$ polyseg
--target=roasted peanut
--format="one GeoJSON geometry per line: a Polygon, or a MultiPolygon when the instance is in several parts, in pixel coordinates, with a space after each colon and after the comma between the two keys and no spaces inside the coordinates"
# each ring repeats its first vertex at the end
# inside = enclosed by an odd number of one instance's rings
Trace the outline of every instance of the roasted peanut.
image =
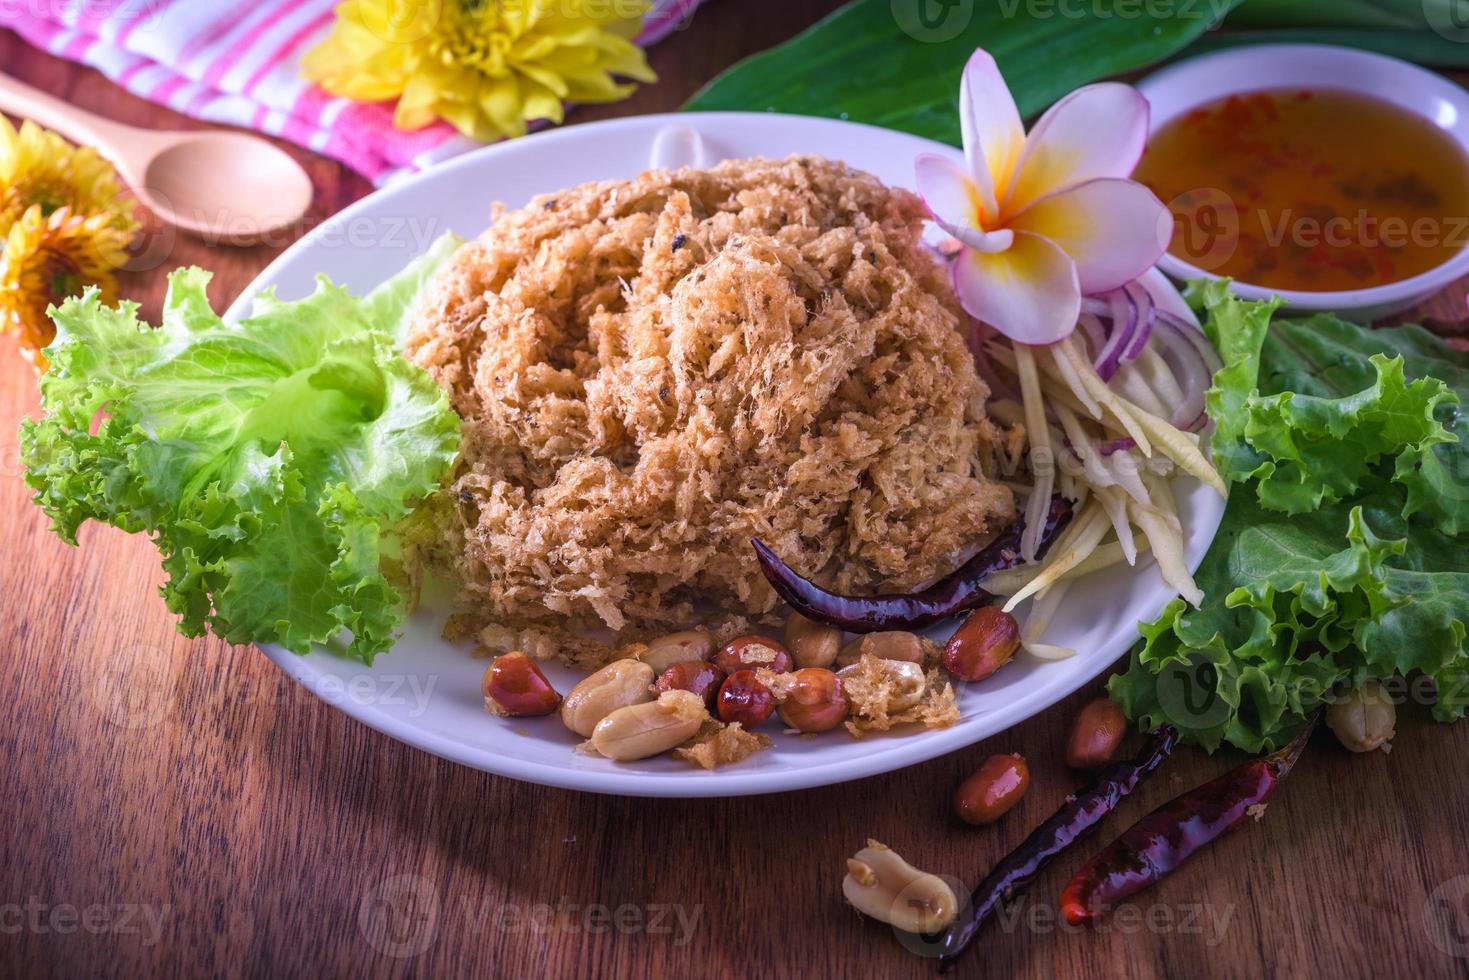
{"type": "Polygon", "coordinates": [[[787,620],[784,632],[785,640],[796,666],[801,668],[828,667],[834,662],[841,647],[841,630],[809,619],[793,611],[787,620]]]}
{"type": "Polygon", "coordinates": [[[1369,679],[1362,687],[1329,705],[1326,712],[1326,722],[1344,746],[1353,752],[1362,753],[1382,747],[1395,735],[1395,705],[1377,681],[1369,679]]]}
{"type": "Polygon", "coordinates": [[[946,669],[956,678],[970,682],[984,680],[1011,659],[1020,642],[1019,625],[1012,615],[995,606],[986,606],[972,611],[948,641],[943,656],[946,669]]]}
{"type": "Polygon", "coordinates": [[[898,714],[920,704],[927,688],[927,678],[920,664],[890,660],[870,660],[845,667],[837,672],[850,701],[870,706],[876,692],[885,690],[886,700],[882,707],[886,714],[898,714]]]}
{"type": "Polygon", "coordinates": [[[670,666],[660,675],[656,683],[656,688],[660,693],[671,690],[685,690],[704,698],[708,706],[712,708],[725,675],[718,667],[703,661],[686,661],[670,666]]]}
{"type": "Polygon", "coordinates": [[[569,691],[561,708],[561,717],[568,730],[587,738],[603,719],[619,708],[651,700],[652,694],[650,689],[654,678],[652,666],[637,660],[625,659],[614,661],[583,679],[569,691]]]}
{"type": "Polygon", "coordinates": [[[915,663],[922,663],[924,656],[922,640],[916,634],[905,631],[879,631],[859,636],[845,646],[838,655],[836,663],[842,668],[857,663],[865,654],[879,659],[915,663]]]}
{"type": "Polygon", "coordinates": [[[790,727],[806,733],[826,732],[836,727],[846,718],[849,707],[840,679],[832,672],[824,668],[811,667],[798,670],[791,675],[792,682],[778,708],[781,719],[790,727]]]}
{"type": "Polygon", "coordinates": [[[790,672],[792,665],[791,656],[784,646],[775,640],[756,635],[745,635],[733,639],[726,643],[713,658],[714,663],[729,676],[743,669],[753,670],[763,668],[779,673],[790,672]]]}
{"type": "Polygon", "coordinates": [[[657,638],[649,643],[639,659],[651,666],[657,676],[675,664],[692,661],[707,661],[713,653],[714,645],[712,636],[705,630],[698,629],[668,634],[657,638]]]}
{"type": "Polygon", "coordinates": [[[885,845],[869,838],[868,845],[847,861],[847,873],[842,882],[843,895],[859,912],[909,932],[925,934],[937,932],[951,924],[958,914],[959,904],[953,889],[939,876],[918,870],[885,845]]]}
{"type": "Polygon", "coordinates": [[[752,730],[765,722],[774,711],[774,696],[766,686],[759,681],[754,670],[745,669],[736,671],[725,679],[719,690],[717,701],[718,718],[727,724],[738,722],[747,730],[752,730]]]}
{"type": "Polygon", "coordinates": [[[662,693],[657,700],[620,707],[598,722],[591,735],[591,746],[603,756],[618,761],[630,761],[651,757],[673,748],[695,735],[708,716],[702,699],[688,691],[670,691],[662,693]]]}
{"type": "Polygon", "coordinates": [[[1127,722],[1121,711],[1109,698],[1103,697],[1086,704],[1078,714],[1068,736],[1066,748],[1066,764],[1072,768],[1083,770],[1098,769],[1111,761],[1126,732],[1127,722]]]}
{"type": "Polygon", "coordinates": [[[538,716],[553,713],[562,699],[532,658],[519,651],[513,651],[495,658],[483,674],[481,687],[486,709],[494,714],[513,717],[538,716]]]}
{"type": "Polygon", "coordinates": [[[980,768],[962,783],[956,791],[953,802],[955,811],[961,820],[974,825],[981,825],[993,822],[1014,806],[1027,791],[1029,782],[1028,766],[1020,755],[997,754],[987,758],[980,768]]]}

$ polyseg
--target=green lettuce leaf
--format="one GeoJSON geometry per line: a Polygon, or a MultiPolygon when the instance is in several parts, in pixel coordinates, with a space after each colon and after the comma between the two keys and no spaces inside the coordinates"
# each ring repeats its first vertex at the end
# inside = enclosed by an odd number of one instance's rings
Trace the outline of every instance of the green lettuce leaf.
{"type": "Polygon", "coordinates": [[[1389,341],[1362,344],[1363,329],[1330,316],[1283,322],[1268,330],[1275,303],[1250,303],[1233,297],[1224,281],[1214,281],[1201,289],[1207,327],[1225,362],[1205,400],[1216,427],[1213,444],[1216,463],[1229,481],[1252,481],[1263,505],[1296,515],[1345,499],[1360,490],[1383,459],[1391,459],[1412,490],[1406,511],[1435,507],[1427,490],[1444,481],[1441,447],[1458,441],[1444,423],[1457,415],[1458,397],[1442,378],[1423,376],[1408,382],[1404,355],[1389,341]],[[1262,365],[1269,363],[1269,375],[1262,379],[1262,365]]]}
{"type": "Polygon", "coordinates": [[[1237,301],[1222,283],[1211,283],[1192,295],[1206,309],[1206,327],[1226,362],[1208,396],[1215,461],[1235,483],[1218,536],[1195,576],[1206,597],[1199,610],[1175,600],[1155,622],[1142,626],[1143,641],[1108,689],[1126,712],[1146,727],[1168,722],[1210,751],[1225,741],[1252,753],[1280,746],[1334,690],[1355,688],[1368,679],[1423,677],[1436,689],[1435,716],[1444,721],[1462,716],[1469,693],[1469,533],[1469,443],[1458,403],[1469,394],[1469,357],[1415,326],[1371,331],[1327,315],[1271,321],[1274,304],[1237,301]]]}
{"type": "Polygon", "coordinates": [[[1445,721],[1462,716],[1469,659],[1464,626],[1469,620],[1469,547],[1429,528],[1408,528],[1393,509],[1375,509],[1364,502],[1344,512],[1333,507],[1291,517],[1265,510],[1243,489],[1232,497],[1220,533],[1196,576],[1207,597],[1198,611],[1176,599],[1155,622],[1142,626],[1143,642],[1134,652],[1126,672],[1112,678],[1108,689],[1125,712],[1146,727],[1172,722],[1189,739],[1211,750],[1225,741],[1252,753],[1279,747],[1337,687],[1355,688],[1367,679],[1421,672],[1437,685],[1436,716],[1445,721]]]}
{"type": "Polygon", "coordinates": [[[208,272],[192,267],[172,273],[159,328],[138,320],[136,303],[105,308],[93,290],[50,311],[59,331],[47,354],[53,367],[40,381],[44,417],[24,422],[20,436],[27,481],[60,537],[75,545],[79,526],[90,519],[151,535],[168,576],[161,593],[186,636],[209,629],[231,643],[276,642],[302,654],[314,643],[343,641],[347,652],[367,662],[390,645],[404,612],[404,599],[383,574],[381,562],[394,545],[394,526],[436,487],[458,451],[459,421],[431,377],[398,356],[399,333],[428,277],[458,243],[446,241],[362,299],[321,279],[313,295],[293,303],[262,294],[248,319],[226,325],[207,300],[208,272]]]}

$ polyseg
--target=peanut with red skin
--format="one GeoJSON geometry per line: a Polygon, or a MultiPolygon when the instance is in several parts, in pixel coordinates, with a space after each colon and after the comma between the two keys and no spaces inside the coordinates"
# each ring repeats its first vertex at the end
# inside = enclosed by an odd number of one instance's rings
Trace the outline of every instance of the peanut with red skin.
{"type": "Polygon", "coordinates": [[[746,635],[732,639],[714,655],[713,663],[728,675],[732,675],[741,670],[768,669],[777,673],[790,672],[793,663],[790,654],[780,642],[766,637],[755,635],[746,635]]]}
{"type": "Polygon", "coordinates": [[[720,688],[717,700],[717,712],[720,720],[728,724],[738,722],[747,730],[752,730],[765,722],[775,710],[774,696],[766,686],[760,682],[754,670],[745,669],[736,671],[727,677],[720,688]]]}
{"type": "Polygon", "coordinates": [[[953,802],[955,811],[959,818],[972,825],[985,825],[997,820],[1023,797],[1029,786],[1029,771],[1025,760],[1019,754],[995,754],[986,759],[979,769],[964,781],[956,790],[953,802]]]}
{"type": "Polygon", "coordinates": [[[972,611],[949,640],[945,648],[943,657],[945,666],[949,673],[959,679],[972,682],[986,679],[1012,658],[1020,642],[1019,625],[1012,615],[995,606],[986,606],[972,611]]]}
{"type": "Polygon", "coordinates": [[[526,717],[546,715],[555,712],[562,699],[534,661],[523,652],[513,651],[496,658],[485,671],[481,685],[486,707],[491,713],[512,717],[526,717]]]}
{"type": "Polygon", "coordinates": [[[1108,698],[1103,697],[1088,703],[1079,712],[1069,733],[1066,746],[1066,762],[1069,767],[1080,770],[1098,769],[1111,762],[1127,730],[1127,721],[1121,710],[1108,698]]]}
{"type": "Polygon", "coordinates": [[[805,733],[816,733],[828,731],[840,725],[847,715],[849,706],[840,678],[829,669],[812,667],[800,669],[792,674],[793,683],[778,708],[781,719],[790,727],[805,733]]]}
{"type": "Polygon", "coordinates": [[[671,666],[660,675],[656,683],[656,688],[659,693],[671,690],[682,690],[691,692],[703,698],[709,707],[713,708],[725,675],[719,668],[707,662],[695,660],[678,663],[671,666]]]}

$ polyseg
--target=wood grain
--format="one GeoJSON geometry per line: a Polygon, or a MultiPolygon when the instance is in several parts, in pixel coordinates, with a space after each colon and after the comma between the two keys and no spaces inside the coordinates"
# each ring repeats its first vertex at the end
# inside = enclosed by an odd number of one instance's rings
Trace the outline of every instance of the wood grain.
{"type": "MultiPolygon", "coordinates": [[[[0,343],[0,698],[0,976],[224,975],[720,976],[927,976],[933,965],[908,953],[887,929],[858,917],[838,897],[844,858],[871,836],[897,847],[917,864],[973,883],[1075,786],[1060,760],[1065,723],[1094,688],[990,741],[906,771],[817,791],[725,801],[649,801],[585,795],[518,783],[441,762],[368,729],[299,689],[255,650],[181,638],[154,592],[161,577],[149,542],[96,526],[83,530],[80,550],[61,545],[28,502],[16,461],[16,422],[36,407],[34,383],[8,340],[0,343]],[[961,827],[947,808],[951,789],[990,752],[1024,752],[1035,776],[1030,797],[995,827],[961,827]]],[[[1414,708],[1401,721],[1393,754],[1356,758],[1321,736],[1265,815],[1141,898],[1136,913],[1093,935],[1055,927],[1053,905],[1075,856],[1042,877],[1015,915],[989,928],[962,972],[969,976],[1436,976],[1469,974],[1469,887],[1468,726],[1436,727],[1414,708]]],[[[571,121],[673,108],[723,65],[792,34],[834,3],[721,0],[652,53],[661,81],[620,105],[573,113],[571,121]]],[[[160,127],[195,124],[125,94],[94,73],[47,57],[0,32],[3,69],[113,118],[160,127]]],[[[180,237],[154,267],[128,274],[123,289],[156,316],[166,270],[195,262],[216,270],[211,298],[222,307],[280,250],[214,248],[180,237]]],[[[1152,806],[1240,761],[1185,752],[1103,829],[1112,836],[1152,806]]],[[[311,224],[370,190],[360,178],[295,149],[319,189],[311,224]]],[[[1436,299],[1432,313],[1461,320],[1463,288],[1436,299]]]]}

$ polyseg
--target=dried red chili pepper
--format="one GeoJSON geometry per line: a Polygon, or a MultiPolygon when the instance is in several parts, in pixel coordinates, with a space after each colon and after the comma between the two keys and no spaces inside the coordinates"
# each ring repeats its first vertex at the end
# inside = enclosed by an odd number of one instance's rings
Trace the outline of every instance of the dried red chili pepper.
{"type": "Polygon", "coordinates": [[[1155,729],[1141,753],[1134,759],[1115,763],[1098,772],[1087,786],[1073,795],[1020,845],[1000,861],[974,891],[965,918],[953,924],[943,937],[939,946],[941,971],[950,968],[975,937],[994,910],[1027,887],[1052,859],[1087,834],[1170,756],[1178,741],[1178,733],[1171,725],[1155,729]]]}
{"type": "MultiPolygon", "coordinates": [[[[807,618],[855,633],[925,627],[996,599],[979,585],[992,572],[1018,565],[1020,558],[1020,541],[1025,521],[1019,520],[957,570],[924,590],[910,594],[889,594],[866,597],[843,596],[827,591],[796,573],[759,539],[751,539],[762,571],[773,588],[795,610],[807,618]]],[[[1072,504],[1058,495],[1052,501],[1040,539],[1038,559],[1072,516],[1072,504]]]]}
{"type": "Polygon", "coordinates": [[[1141,819],[1082,867],[1063,890],[1060,910],[1070,924],[1091,924],[1111,906],[1159,881],[1202,847],[1238,826],[1255,806],[1263,805],[1297,760],[1316,722],[1314,716],[1291,743],[1274,753],[1245,763],[1216,779],[1179,796],[1141,819]]]}

